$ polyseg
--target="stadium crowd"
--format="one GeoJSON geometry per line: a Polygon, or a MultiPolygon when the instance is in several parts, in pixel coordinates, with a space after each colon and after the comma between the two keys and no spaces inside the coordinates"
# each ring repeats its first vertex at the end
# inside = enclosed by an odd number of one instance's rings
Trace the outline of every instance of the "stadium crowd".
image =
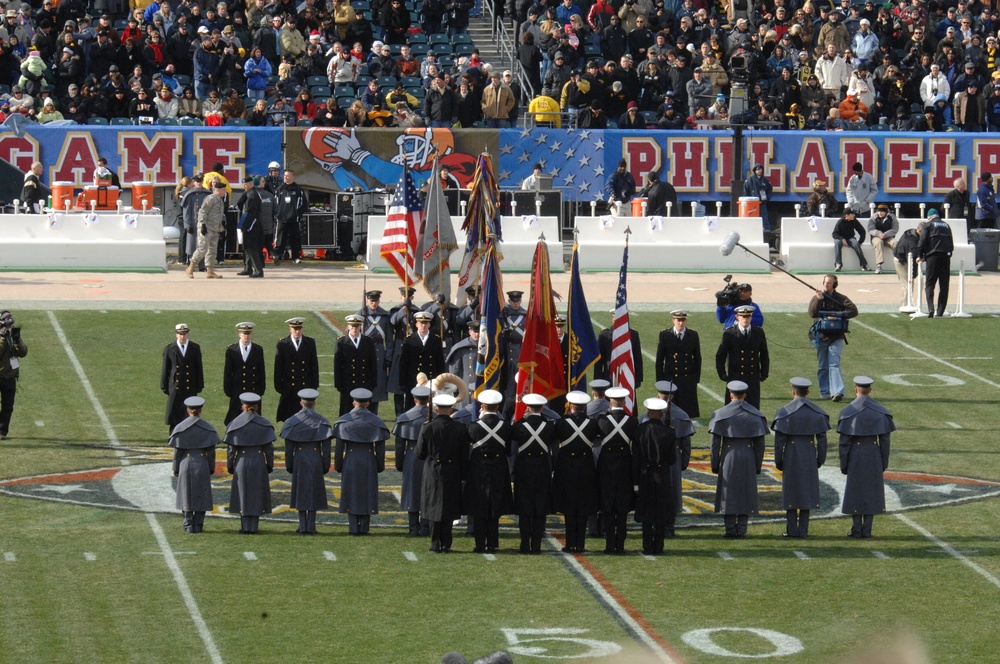
{"type": "MultiPolygon", "coordinates": [[[[0,119],[17,112],[43,123],[66,119],[82,123],[175,123],[350,126],[511,126],[518,116],[522,91],[515,76],[483,62],[467,34],[473,0],[378,0],[372,3],[317,0],[200,3],[196,0],[137,2],[91,9],[81,0],[45,1],[39,10],[17,0],[7,4],[0,34],[0,119]]],[[[511,0],[494,2],[494,16],[512,18],[518,59],[534,97],[532,110],[559,112],[574,126],[706,130],[730,119],[730,107],[746,122],[770,121],[790,129],[940,131],[1000,130],[1000,73],[997,69],[997,10],[976,0],[955,3],[917,0],[831,4],[792,0],[734,0],[710,4],[705,0],[511,0]],[[746,103],[730,104],[734,84],[745,87],[746,103]]]]}

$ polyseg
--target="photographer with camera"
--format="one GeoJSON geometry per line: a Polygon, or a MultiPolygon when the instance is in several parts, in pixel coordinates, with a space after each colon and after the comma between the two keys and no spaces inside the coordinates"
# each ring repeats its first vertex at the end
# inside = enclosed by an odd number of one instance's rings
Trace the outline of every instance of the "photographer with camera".
{"type": "Polygon", "coordinates": [[[836,291],[839,279],[833,274],[826,274],[823,280],[823,286],[809,302],[808,313],[815,321],[810,331],[810,338],[817,349],[818,371],[818,380],[822,398],[840,402],[844,396],[844,385],[841,369],[841,357],[848,330],[847,320],[858,315],[858,308],[848,297],[836,291]]]}
{"type": "Polygon", "coordinates": [[[727,275],[723,278],[726,285],[724,289],[716,293],[717,303],[716,318],[726,328],[732,327],[736,321],[736,308],[744,306],[751,306],[754,310],[751,320],[751,324],[756,327],[762,327],[764,323],[764,316],[758,305],[752,301],[752,286],[748,283],[731,283],[733,275],[727,275]]]}
{"type": "Polygon", "coordinates": [[[3,310],[0,314],[0,440],[6,439],[8,434],[9,426],[13,411],[19,371],[19,359],[26,356],[28,350],[21,337],[21,329],[15,326],[15,319],[9,311],[3,310]]]}

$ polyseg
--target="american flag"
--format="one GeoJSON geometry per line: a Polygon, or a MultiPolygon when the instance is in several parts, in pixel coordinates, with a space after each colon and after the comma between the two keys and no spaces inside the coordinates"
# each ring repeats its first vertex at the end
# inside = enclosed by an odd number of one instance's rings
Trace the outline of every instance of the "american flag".
{"type": "Polygon", "coordinates": [[[626,241],[616,298],[612,327],[612,343],[609,369],[612,385],[625,388],[630,392],[626,400],[625,411],[631,415],[635,413],[635,366],[633,356],[627,304],[627,294],[628,240],[626,235],[626,241]]]}
{"type": "Polygon", "coordinates": [[[408,168],[405,167],[388,210],[380,254],[403,282],[409,286],[419,282],[414,269],[414,258],[417,248],[417,230],[422,224],[424,210],[408,168]]]}

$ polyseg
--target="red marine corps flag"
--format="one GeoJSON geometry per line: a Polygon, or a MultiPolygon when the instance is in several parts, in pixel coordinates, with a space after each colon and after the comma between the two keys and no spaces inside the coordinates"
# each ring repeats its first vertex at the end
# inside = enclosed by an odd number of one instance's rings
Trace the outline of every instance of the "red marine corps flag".
{"type": "MultiPolygon", "coordinates": [[[[558,334],[555,322],[555,302],[551,286],[548,253],[543,236],[537,243],[533,260],[531,289],[525,324],[525,331],[519,360],[515,394],[520,397],[532,393],[537,393],[550,400],[566,393],[566,376],[558,334]]],[[[514,413],[514,421],[521,418],[526,407],[518,398],[514,413]]]]}

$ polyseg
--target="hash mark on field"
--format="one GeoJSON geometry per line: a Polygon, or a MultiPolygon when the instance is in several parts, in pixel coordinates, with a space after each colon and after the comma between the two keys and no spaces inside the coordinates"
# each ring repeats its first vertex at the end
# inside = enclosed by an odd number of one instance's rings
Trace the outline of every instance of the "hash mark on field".
{"type": "Polygon", "coordinates": [[[962,426],[955,422],[948,421],[946,424],[955,429],[962,429],[962,426]]]}
{"type": "Polygon", "coordinates": [[[414,552],[408,551],[403,551],[403,555],[408,561],[413,562],[418,562],[417,556],[414,552]]]}
{"type": "Polygon", "coordinates": [[[876,558],[882,560],[886,560],[890,559],[890,556],[880,551],[872,551],[872,555],[876,558]]]}
{"type": "Polygon", "coordinates": [[[488,561],[496,561],[497,559],[495,555],[494,554],[486,553],[487,554],[483,554],[484,559],[488,561]]]}
{"type": "Polygon", "coordinates": [[[976,572],[996,587],[1000,588],[1000,580],[990,572],[981,566],[971,560],[945,541],[936,536],[928,530],[905,515],[897,513],[896,518],[908,525],[960,562],[976,572]]]}
{"type": "Polygon", "coordinates": [[[45,426],[43,421],[39,420],[36,420],[35,422],[35,426],[38,427],[43,427],[45,426]]]}
{"type": "Polygon", "coordinates": [[[726,552],[718,552],[718,555],[721,559],[726,560],[732,560],[734,559],[732,555],[730,553],[726,552]]]}
{"type": "Polygon", "coordinates": [[[793,551],[794,554],[798,559],[803,560],[809,560],[811,559],[805,552],[801,551],[793,551]]]}
{"type": "Polygon", "coordinates": [[[89,562],[91,562],[96,561],[97,557],[95,553],[89,552],[84,552],[84,559],[89,562]]]}
{"type": "Polygon", "coordinates": [[[160,314],[161,312],[160,310],[156,310],[154,309],[152,313],[155,314],[160,314]]]}
{"type": "Polygon", "coordinates": [[[893,318],[899,318],[898,314],[892,313],[890,313],[889,316],[893,318]]]}
{"type": "Polygon", "coordinates": [[[327,561],[334,562],[337,560],[336,556],[333,552],[329,551],[324,551],[323,553],[324,557],[327,561]]]}
{"type": "Polygon", "coordinates": [[[4,555],[4,560],[7,562],[16,562],[16,554],[13,552],[5,552],[4,555]]]}
{"type": "Polygon", "coordinates": [[[654,561],[658,559],[654,556],[645,554],[641,554],[641,557],[646,560],[653,561],[654,561]]]}
{"type": "Polygon", "coordinates": [[[254,561],[258,560],[256,554],[253,552],[248,551],[243,553],[244,556],[247,561],[254,561]]]}

